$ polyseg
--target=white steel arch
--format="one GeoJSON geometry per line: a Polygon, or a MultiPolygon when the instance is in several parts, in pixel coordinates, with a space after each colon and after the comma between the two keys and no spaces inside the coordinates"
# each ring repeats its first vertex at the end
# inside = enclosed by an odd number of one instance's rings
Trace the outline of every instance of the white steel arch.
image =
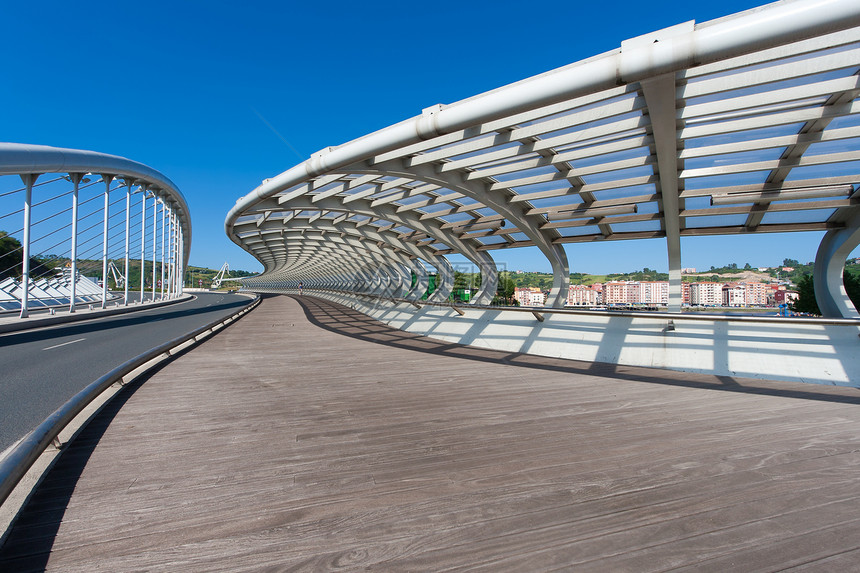
{"type": "MultiPolygon", "coordinates": [[[[227,235],[264,263],[265,271],[252,282],[258,286],[295,277],[308,260],[320,259],[317,272],[336,276],[344,258],[333,250],[261,238],[260,233],[346,223],[394,232],[399,240],[430,250],[438,258],[457,252],[480,266],[484,281],[478,302],[487,302],[495,291],[496,271],[489,251],[535,245],[547,258],[555,276],[549,304],[561,307],[569,279],[564,243],[655,238],[665,239],[670,273],[670,310],[680,310],[681,239],[688,236],[797,231],[827,231],[816,262],[817,295],[822,311],[831,316],[846,316],[841,276],[844,258],[857,243],[860,171],[860,4],[854,0],[789,0],[702,24],[688,22],[623,42],[619,49],[455,103],[426,108],[421,115],[345,144],[320,151],[305,162],[269,179],[237,202],[225,221],[227,235]]],[[[363,268],[385,264],[361,257],[363,268]]]]}
{"type": "MultiPolygon", "coordinates": [[[[120,157],[96,152],[17,143],[0,143],[0,175],[19,175],[25,184],[24,215],[24,226],[22,235],[20,312],[22,317],[28,316],[30,291],[39,287],[30,278],[30,213],[32,189],[43,174],[68,174],[53,181],[64,179],[73,184],[72,197],[71,249],[69,253],[70,275],[76,277],[78,226],[78,194],[81,182],[88,182],[85,176],[95,175],[101,178],[87,186],[104,183],[103,247],[102,252],[103,265],[102,306],[106,305],[108,261],[109,214],[111,185],[120,183],[126,187],[125,228],[125,278],[128,278],[130,199],[133,186],[142,195],[139,223],[139,234],[141,274],[141,301],[144,300],[144,277],[147,231],[151,232],[149,246],[152,252],[152,300],[156,298],[157,223],[156,205],[160,202],[163,208],[162,225],[162,272],[168,260],[171,275],[167,284],[169,297],[181,293],[183,270],[188,259],[191,243],[191,222],[187,202],[174,183],[161,173],[143,164],[120,157]],[[152,225],[147,229],[147,198],[153,198],[152,225]],[[171,231],[167,243],[164,238],[165,227],[164,214],[170,218],[171,231]]],[[[72,278],[68,310],[74,313],[76,298],[75,286],[77,278],[72,278]]],[[[128,280],[124,280],[125,300],[128,303],[128,280]]],[[[58,233],[57,228],[48,234],[58,233]]]]}

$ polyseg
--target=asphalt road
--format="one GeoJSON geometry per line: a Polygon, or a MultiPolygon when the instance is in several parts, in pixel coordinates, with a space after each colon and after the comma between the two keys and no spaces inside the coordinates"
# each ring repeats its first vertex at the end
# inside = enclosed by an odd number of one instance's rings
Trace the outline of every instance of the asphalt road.
{"type": "Polygon", "coordinates": [[[248,297],[233,294],[213,293],[195,293],[196,299],[163,307],[114,316],[8,334],[0,336],[0,452],[4,451],[29,432],[80,390],[117,366],[138,355],[167,341],[187,333],[220,317],[226,317],[252,302],[248,297]]]}

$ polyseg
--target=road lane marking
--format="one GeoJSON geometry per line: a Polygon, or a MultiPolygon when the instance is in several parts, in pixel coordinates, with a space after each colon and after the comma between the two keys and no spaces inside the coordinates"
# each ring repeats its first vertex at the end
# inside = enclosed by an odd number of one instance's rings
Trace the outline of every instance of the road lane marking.
{"type": "Polygon", "coordinates": [[[49,350],[71,344],[85,340],[85,338],[80,338],[82,339],[79,339],[63,343],[45,348],[41,349],[44,350],[49,350]]]}

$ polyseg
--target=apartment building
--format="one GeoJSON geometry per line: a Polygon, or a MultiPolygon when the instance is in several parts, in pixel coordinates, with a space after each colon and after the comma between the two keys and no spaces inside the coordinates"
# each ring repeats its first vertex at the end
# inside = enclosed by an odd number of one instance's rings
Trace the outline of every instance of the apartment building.
{"type": "Polygon", "coordinates": [[[722,305],[729,307],[742,307],[746,306],[746,291],[743,285],[737,284],[727,284],[722,287],[722,305]]]}
{"type": "Polygon", "coordinates": [[[639,283],[640,299],[641,304],[652,306],[664,306],[668,305],[669,293],[669,283],[666,281],[644,281],[639,283]]]}
{"type": "Polygon", "coordinates": [[[607,305],[629,305],[638,304],[640,297],[639,284],[635,282],[621,281],[612,281],[603,284],[603,302],[607,305]]]}
{"type": "Polygon", "coordinates": [[[651,306],[668,305],[668,281],[614,281],[603,284],[603,303],[609,305],[646,305],[651,306]]]}
{"type": "Polygon", "coordinates": [[[770,285],[759,282],[745,282],[740,284],[745,288],[745,304],[748,306],[766,306],[768,303],[768,295],[771,291],[770,285]]]}
{"type": "Polygon", "coordinates": [[[711,282],[698,282],[690,284],[690,304],[704,306],[717,306],[722,304],[723,298],[723,283],[711,282]]]}
{"type": "Polygon", "coordinates": [[[570,285],[566,304],[569,306],[594,306],[600,304],[600,290],[593,286],[577,285],[570,285]]]}
{"type": "Polygon", "coordinates": [[[544,306],[546,299],[546,293],[535,287],[528,287],[524,288],[515,288],[514,295],[514,299],[518,302],[520,306],[544,306]]]}

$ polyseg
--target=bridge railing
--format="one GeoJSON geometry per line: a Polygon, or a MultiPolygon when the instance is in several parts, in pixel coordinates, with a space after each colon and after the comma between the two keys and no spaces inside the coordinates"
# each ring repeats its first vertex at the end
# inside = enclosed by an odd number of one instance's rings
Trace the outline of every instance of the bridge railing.
{"type": "Polygon", "coordinates": [[[81,304],[107,306],[109,301],[117,299],[129,305],[130,291],[139,290],[141,301],[172,298],[181,294],[183,270],[187,260],[191,242],[190,214],[184,196],[166,176],[144,165],[121,157],[88,151],[0,142],[0,311],[17,312],[24,319],[35,309],[67,307],[70,313],[81,304]]]}

